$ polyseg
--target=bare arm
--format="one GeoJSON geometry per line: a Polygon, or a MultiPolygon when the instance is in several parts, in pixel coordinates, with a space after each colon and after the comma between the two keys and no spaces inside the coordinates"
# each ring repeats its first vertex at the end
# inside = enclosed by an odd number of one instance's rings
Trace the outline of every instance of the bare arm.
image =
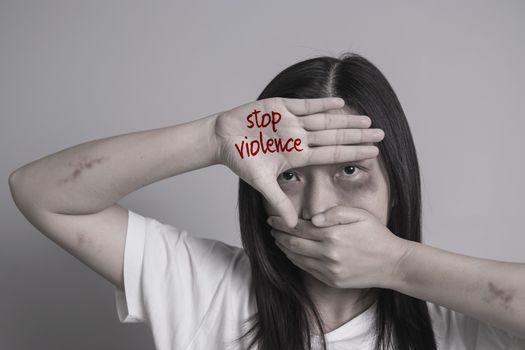
{"type": "Polygon", "coordinates": [[[217,164],[217,148],[214,132],[216,114],[183,124],[110,137],[80,144],[36,160],[14,171],[8,178],[13,198],[18,208],[33,225],[49,238],[121,289],[123,289],[122,267],[127,223],[127,210],[115,203],[124,196],[142,187],[165,178],[196,169],[217,164]]]}
{"type": "Polygon", "coordinates": [[[407,241],[409,247],[399,269],[401,277],[396,279],[391,287],[405,294],[448,307],[502,329],[512,332],[521,338],[525,338],[525,263],[504,262],[473,257],[450,252],[416,242],[407,241]]]}
{"type": "Polygon", "coordinates": [[[326,284],[336,288],[366,288],[375,287],[394,290],[413,297],[440,305],[514,334],[518,338],[525,338],[525,263],[504,262],[462,255],[399,237],[385,226],[385,221],[361,208],[335,205],[307,220],[300,219],[297,228],[288,227],[279,216],[270,215],[267,222],[272,228],[272,234],[278,246],[294,264],[307,271],[326,284]]]}
{"type": "Polygon", "coordinates": [[[338,163],[376,157],[379,148],[366,144],[381,140],[385,133],[377,133],[378,129],[369,129],[370,118],[343,113],[335,115],[321,112],[342,107],[345,100],[329,97],[309,100],[297,99],[271,98],[252,102],[184,124],[95,140],[74,146],[27,164],[11,174],[9,181],[15,203],[28,220],[44,234],[118,287],[123,290],[122,269],[128,216],[127,210],[115,203],[124,196],[144,186],[168,177],[215,164],[225,165],[260,192],[291,222],[298,220],[294,207],[277,182],[278,175],[287,168],[318,164],[338,163]],[[263,130],[266,138],[285,139],[293,138],[305,141],[300,151],[281,150],[246,158],[236,152],[245,140],[262,143],[263,130]],[[252,115],[262,111],[275,113],[280,116],[274,120],[279,126],[252,128],[247,121],[252,115]]]}
{"type": "Polygon", "coordinates": [[[61,214],[73,214],[84,215],[98,212],[112,205],[126,195],[142,187],[165,178],[196,169],[216,164],[216,155],[217,149],[213,130],[216,114],[184,124],[115,136],[83,143],[39,159],[24,166],[12,173],[9,179],[16,203],[22,212],[45,211],[61,214]]]}

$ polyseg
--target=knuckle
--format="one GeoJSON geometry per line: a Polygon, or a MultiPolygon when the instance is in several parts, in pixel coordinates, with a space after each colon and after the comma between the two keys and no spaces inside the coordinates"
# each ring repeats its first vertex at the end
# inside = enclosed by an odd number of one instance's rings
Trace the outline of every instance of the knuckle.
{"type": "Polygon", "coordinates": [[[298,123],[301,128],[305,128],[307,120],[306,118],[302,117],[303,118],[298,118],[296,119],[298,123]]]}
{"type": "Polygon", "coordinates": [[[311,105],[311,101],[308,99],[304,99],[303,102],[304,100],[304,105],[305,109],[307,112],[310,111],[311,105]]]}
{"type": "MultiPolygon", "coordinates": [[[[334,115],[332,114],[327,114],[325,120],[326,118],[326,125],[327,129],[328,127],[332,127],[334,124],[334,115]]],[[[339,130],[341,129],[337,129],[335,130],[339,130]]]]}
{"type": "Polygon", "coordinates": [[[344,237],[338,232],[336,231],[332,233],[331,240],[331,244],[335,247],[340,247],[344,245],[345,241],[344,237]]]}
{"type": "Polygon", "coordinates": [[[342,269],[339,263],[333,263],[329,265],[328,269],[331,279],[334,279],[332,280],[337,281],[338,277],[341,275],[342,269]]]}
{"type": "Polygon", "coordinates": [[[342,279],[340,278],[336,278],[333,282],[333,287],[338,288],[345,288],[345,286],[342,282],[342,279]]]}
{"type": "Polygon", "coordinates": [[[308,134],[309,142],[310,144],[317,145],[318,143],[318,133],[314,132],[308,134]]]}
{"type": "Polygon", "coordinates": [[[339,162],[340,157],[341,153],[341,146],[339,145],[335,145],[334,147],[333,158],[333,162],[335,163],[339,162]]]}
{"type": "Polygon", "coordinates": [[[284,103],[284,102],[283,98],[279,97],[272,97],[266,100],[268,101],[268,102],[275,105],[284,103]]]}
{"type": "Polygon", "coordinates": [[[294,250],[296,248],[296,244],[295,240],[291,237],[286,237],[284,240],[286,245],[289,249],[294,250]]]}
{"type": "Polygon", "coordinates": [[[336,244],[337,239],[336,235],[334,231],[328,231],[324,236],[324,238],[328,244],[333,245],[335,242],[336,244]]]}
{"type": "Polygon", "coordinates": [[[327,284],[332,287],[335,288],[339,288],[338,285],[337,281],[333,278],[331,278],[329,279],[327,284]]]}
{"type": "Polygon", "coordinates": [[[336,135],[335,140],[336,138],[336,144],[342,144],[344,141],[344,130],[342,129],[335,129],[336,131],[336,135]]]}
{"type": "Polygon", "coordinates": [[[338,260],[338,254],[332,250],[330,249],[326,249],[322,254],[324,259],[330,263],[336,263],[338,260]]]}
{"type": "Polygon", "coordinates": [[[263,100],[264,104],[264,107],[268,109],[275,109],[280,106],[283,106],[285,101],[284,100],[283,98],[279,97],[272,97],[263,100]]]}

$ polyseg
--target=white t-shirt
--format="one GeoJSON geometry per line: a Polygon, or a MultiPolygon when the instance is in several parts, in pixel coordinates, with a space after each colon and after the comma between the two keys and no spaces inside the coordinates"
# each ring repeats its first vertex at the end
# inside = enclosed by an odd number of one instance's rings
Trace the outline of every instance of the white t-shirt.
{"type": "MultiPolygon", "coordinates": [[[[151,329],[157,350],[222,350],[245,349],[248,343],[232,343],[247,329],[242,323],[256,312],[255,297],[250,289],[251,273],[248,259],[243,249],[216,240],[194,237],[185,231],[128,210],[129,215],[124,260],[124,284],[125,292],[115,289],[117,311],[120,322],[145,322],[151,329]]],[[[525,340],[460,313],[427,301],[439,350],[490,350],[503,349],[510,350],[525,349],[525,340]]],[[[372,350],[374,305],[336,329],[326,334],[329,350],[344,349],[372,350]]],[[[314,343],[320,345],[319,337],[314,335],[312,339],[314,343]]]]}

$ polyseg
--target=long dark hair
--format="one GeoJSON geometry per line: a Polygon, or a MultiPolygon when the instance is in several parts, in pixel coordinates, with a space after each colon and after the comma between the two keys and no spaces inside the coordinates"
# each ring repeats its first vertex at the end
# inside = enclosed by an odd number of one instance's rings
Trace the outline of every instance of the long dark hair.
{"type": "MultiPolygon", "coordinates": [[[[384,76],[375,65],[358,54],[345,52],[338,58],[326,56],[311,58],[295,64],[283,70],[263,90],[257,100],[273,97],[300,98],[341,97],[345,100],[345,105],[358,114],[369,116],[372,120],[371,128],[381,128],[385,133],[385,138],[377,144],[390,182],[391,207],[387,225],[388,229],[398,236],[408,240],[421,242],[421,199],[419,167],[414,144],[408,123],[397,96],[384,76]]],[[[297,350],[310,349],[311,326],[308,321],[312,317],[322,331],[322,322],[314,304],[302,285],[299,270],[274,243],[266,220],[267,216],[260,193],[243,180],[239,178],[238,206],[242,244],[251,264],[252,280],[251,287],[255,295],[257,311],[249,321],[255,321],[253,325],[240,339],[254,334],[249,345],[250,350],[256,343],[259,350],[297,350]]],[[[375,349],[420,350],[432,350],[437,348],[426,302],[389,289],[373,288],[377,296],[375,323],[376,336],[375,349]]],[[[327,349],[323,330],[321,336],[323,348],[327,349]]]]}

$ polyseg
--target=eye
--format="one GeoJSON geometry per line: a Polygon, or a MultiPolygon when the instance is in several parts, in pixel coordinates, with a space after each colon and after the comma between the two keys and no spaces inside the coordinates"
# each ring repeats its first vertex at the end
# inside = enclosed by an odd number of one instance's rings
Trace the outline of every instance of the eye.
{"type": "Polygon", "coordinates": [[[348,164],[343,167],[339,169],[337,177],[338,177],[342,180],[352,181],[352,182],[364,180],[367,176],[367,168],[359,164],[348,164]]]}
{"type": "Polygon", "coordinates": [[[343,168],[343,173],[346,175],[354,175],[354,174],[359,172],[360,170],[360,168],[358,166],[354,165],[348,165],[343,168]]]}
{"type": "Polygon", "coordinates": [[[284,179],[286,183],[287,182],[292,179],[295,175],[294,173],[289,171],[285,171],[279,175],[278,180],[280,179],[284,179]]]}

